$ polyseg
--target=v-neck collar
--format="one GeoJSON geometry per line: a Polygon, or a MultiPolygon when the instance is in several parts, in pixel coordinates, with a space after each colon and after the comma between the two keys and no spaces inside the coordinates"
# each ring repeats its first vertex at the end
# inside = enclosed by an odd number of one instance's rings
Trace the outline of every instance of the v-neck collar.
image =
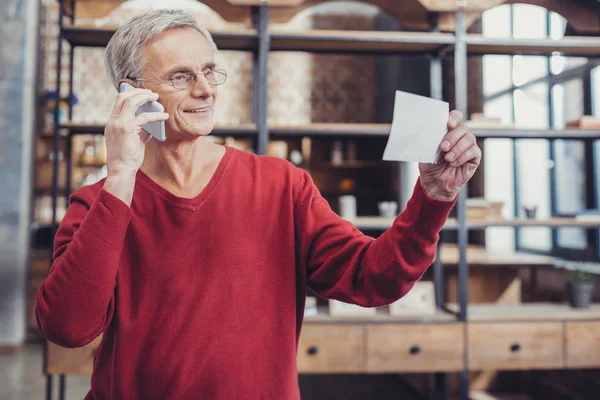
{"type": "Polygon", "coordinates": [[[225,146],[225,153],[219,162],[213,175],[207,185],[197,196],[190,198],[186,198],[177,196],[166,189],[153,180],[140,169],[137,173],[137,181],[140,182],[153,191],[157,193],[166,200],[173,205],[179,207],[192,210],[197,211],[200,207],[212,194],[226,171],[234,152],[232,147],[225,146]]]}

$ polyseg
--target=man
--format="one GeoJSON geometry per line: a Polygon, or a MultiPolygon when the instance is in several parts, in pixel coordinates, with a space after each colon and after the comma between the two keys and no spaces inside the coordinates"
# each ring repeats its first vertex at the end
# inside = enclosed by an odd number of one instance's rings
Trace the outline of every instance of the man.
{"type": "Polygon", "coordinates": [[[103,339],[95,357],[92,387],[86,399],[299,399],[296,364],[297,341],[300,334],[307,285],[321,296],[371,307],[386,305],[405,295],[422,276],[434,258],[438,235],[461,187],[470,179],[482,158],[474,137],[460,122],[460,113],[452,112],[449,117],[450,130],[441,146],[443,157],[438,164],[420,165],[421,174],[407,208],[395,221],[392,227],[375,241],[332,212],[307,173],[284,160],[254,155],[211,143],[206,137],[213,128],[213,115],[218,85],[224,82],[224,73],[214,66],[214,44],[209,34],[182,12],[161,10],[131,20],[118,30],[106,49],[106,68],[115,87],[125,81],[136,87],[118,95],[105,131],[108,159],[108,177],[76,191],[56,236],[53,266],[37,295],[36,311],[39,330],[46,339],[65,347],[83,346],[104,332],[103,339]],[[167,142],[152,140],[140,127],[151,121],[165,121],[167,142]],[[167,113],[134,114],[140,104],[159,99],[167,113]]]}

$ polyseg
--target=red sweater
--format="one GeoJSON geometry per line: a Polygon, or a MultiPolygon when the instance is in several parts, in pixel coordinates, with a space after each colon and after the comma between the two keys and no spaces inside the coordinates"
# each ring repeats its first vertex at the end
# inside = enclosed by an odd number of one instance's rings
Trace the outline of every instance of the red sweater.
{"type": "Polygon", "coordinates": [[[318,192],[309,174],[284,160],[248,154],[229,147],[205,190],[195,198],[181,198],[173,195],[139,171],[131,207],[102,189],[103,181],[80,189],[72,195],[70,206],[55,238],[54,263],[37,296],[36,309],[38,328],[46,339],[64,347],[82,347],[104,332],[103,340],[95,356],[91,390],[86,399],[299,399],[296,360],[297,344],[301,329],[307,285],[324,297],[371,307],[385,305],[399,299],[419,280],[434,258],[439,232],[455,202],[442,202],[428,198],[418,182],[406,210],[395,220],[393,227],[374,241],[337,216],[318,192]]]}

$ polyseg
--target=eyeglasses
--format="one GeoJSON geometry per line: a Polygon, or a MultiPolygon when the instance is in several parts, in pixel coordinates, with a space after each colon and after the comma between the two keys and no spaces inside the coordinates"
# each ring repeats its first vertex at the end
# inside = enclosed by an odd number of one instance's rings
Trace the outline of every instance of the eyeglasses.
{"type": "Polygon", "coordinates": [[[202,74],[209,85],[214,86],[222,85],[226,81],[227,77],[226,71],[217,69],[213,69],[205,72],[198,73],[188,72],[178,72],[170,80],[165,80],[155,79],[155,80],[136,78],[131,78],[137,81],[149,81],[167,83],[165,82],[170,82],[175,89],[187,89],[196,83],[198,74],[202,74]]]}

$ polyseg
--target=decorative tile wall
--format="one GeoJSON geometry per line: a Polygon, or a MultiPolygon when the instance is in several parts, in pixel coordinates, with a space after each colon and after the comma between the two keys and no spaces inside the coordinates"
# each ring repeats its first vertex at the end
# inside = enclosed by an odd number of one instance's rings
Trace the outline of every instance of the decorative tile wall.
{"type": "MultiPolygon", "coordinates": [[[[370,122],[374,121],[375,73],[373,57],[333,55],[316,55],[294,52],[274,52],[269,55],[268,68],[268,124],[295,125],[313,122],[370,122]]],[[[104,49],[79,47],[74,50],[74,91],[80,101],[73,109],[73,121],[83,123],[104,123],[110,113],[116,92],[105,73],[103,57],[104,49]]],[[[220,51],[216,59],[228,73],[228,82],[219,88],[219,98],[215,118],[216,125],[233,125],[252,122],[252,54],[238,51],[220,51]]],[[[376,13],[371,6],[361,5],[343,6],[326,4],[304,11],[288,23],[277,28],[294,30],[311,29],[373,29],[376,13]]],[[[54,90],[56,85],[56,45],[58,7],[55,1],[44,6],[42,31],[44,71],[44,90],[54,90]]],[[[118,26],[133,16],[143,14],[163,3],[153,0],[139,0],[126,2],[103,18],[95,20],[78,20],[77,24],[89,24],[97,26],[118,26]]],[[[220,16],[203,4],[193,0],[171,0],[168,7],[184,8],[209,29],[222,30],[234,30],[242,25],[225,22],[220,16]]],[[[63,62],[61,92],[64,96],[68,93],[68,63],[69,45],[64,45],[63,50],[63,62]]],[[[51,119],[47,114],[47,127],[51,127],[51,119]]]]}

